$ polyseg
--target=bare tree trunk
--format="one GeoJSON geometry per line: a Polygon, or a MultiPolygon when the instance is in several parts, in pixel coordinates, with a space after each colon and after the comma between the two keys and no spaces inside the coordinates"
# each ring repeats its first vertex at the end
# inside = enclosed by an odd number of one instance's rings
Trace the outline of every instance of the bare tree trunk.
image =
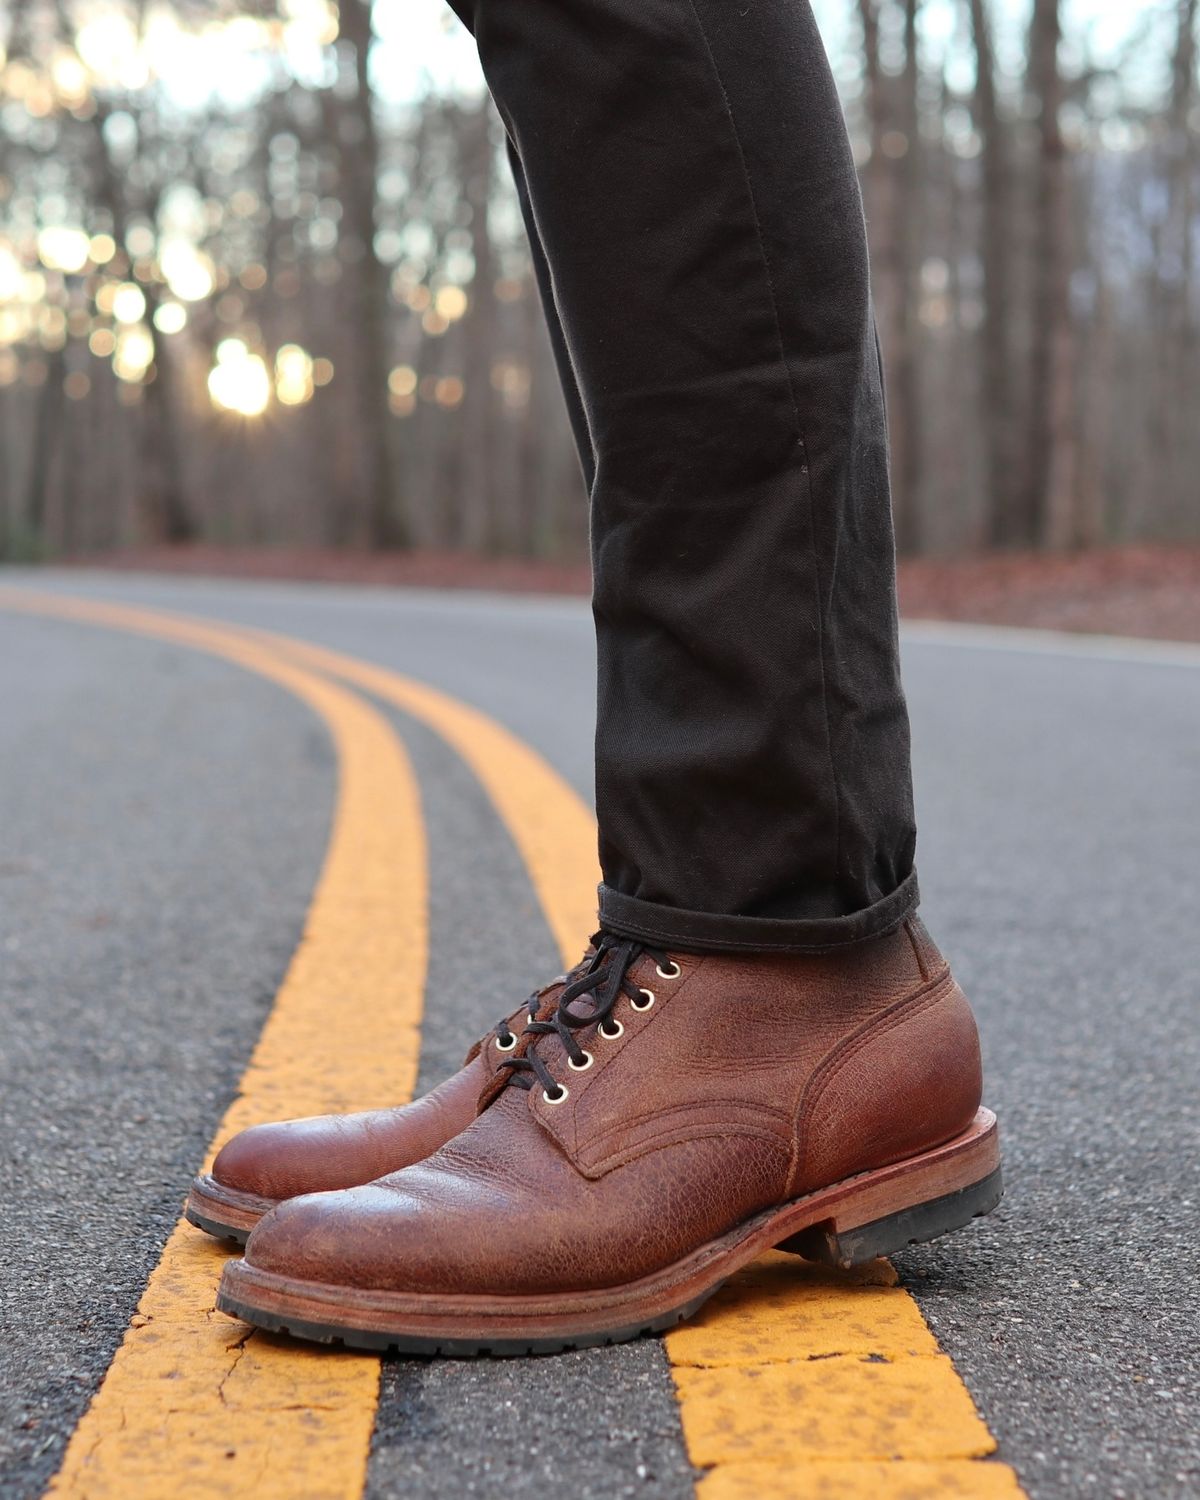
{"type": "Polygon", "coordinates": [[[1060,0],[1034,0],[1030,37],[1030,76],[1039,111],[1034,280],[1034,333],[1030,377],[1031,410],[1028,443],[1028,474],[1019,514],[1020,540],[1032,545],[1068,546],[1072,543],[1071,509],[1074,490],[1075,444],[1070,305],[1070,207],[1066,152],[1059,119],[1063,92],[1058,53],[1061,36],[1060,0]]]}
{"type": "MultiPolygon", "coordinates": [[[[13,492],[13,476],[9,463],[0,463],[0,560],[12,554],[14,539],[13,492]]],[[[9,439],[10,413],[13,402],[8,392],[0,392],[0,453],[10,454],[14,451],[9,439]]]]}
{"type": "Polygon", "coordinates": [[[24,521],[29,533],[29,545],[41,548],[49,543],[48,528],[51,477],[53,472],[55,447],[61,431],[64,398],[63,387],[65,364],[63,351],[59,349],[48,353],[46,375],[41,386],[37,389],[30,462],[27,479],[24,521]]]}
{"type": "MultiPolygon", "coordinates": [[[[140,428],[143,440],[135,506],[143,529],[154,542],[184,543],[197,534],[184,486],[182,448],[170,370],[163,349],[163,339],[153,320],[159,301],[159,290],[152,282],[142,288],[147,301],[146,318],[153,351],[154,377],[144,389],[145,413],[140,428]]],[[[129,212],[122,179],[111,157],[105,130],[111,109],[99,102],[92,119],[92,138],[100,201],[109,213],[117,245],[124,246],[129,212]]]]}
{"type": "Polygon", "coordinates": [[[920,544],[921,433],[918,306],[920,212],[919,63],[915,36],[920,0],[905,0],[905,69],[899,81],[886,78],[880,60],[880,0],[858,0],[863,39],[870,155],[864,174],[864,191],[874,270],[875,299],[888,396],[889,440],[897,546],[902,552],[916,551],[920,544]]]}
{"type": "MultiPolygon", "coordinates": [[[[980,410],[975,353],[971,339],[951,333],[925,379],[934,389],[933,399],[925,398],[927,441],[938,455],[935,473],[926,466],[924,523],[921,538],[921,552],[961,550],[965,541],[977,548],[983,515],[979,499],[980,455],[970,427],[962,421],[964,412],[980,410]]],[[[938,173],[930,185],[934,202],[944,199],[946,210],[944,228],[939,220],[937,234],[947,247],[947,324],[954,329],[961,328],[964,291],[961,272],[974,251],[973,230],[965,194],[962,165],[951,152],[942,151],[937,163],[938,173]]],[[[943,72],[940,111],[944,119],[952,97],[943,72]]]]}
{"type": "Polygon", "coordinates": [[[499,549],[501,528],[493,463],[494,393],[491,382],[491,369],[496,351],[495,267],[488,214],[495,180],[495,155],[489,107],[482,105],[464,121],[466,139],[462,162],[465,198],[471,209],[472,245],[475,267],[469,312],[463,328],[465,396],[463,414],[460,527],[458,541],[466,549],[486,553],[499,549]]]}
{"type": "Polygon", "coordinates": [[[144,416],[141,472],[139,478],[138,509],[146,530],[154,541],[178,544],[191,540],[196,532],[184,494],[183,455],[177,418],[174,372],[164,338],[152,320],[159,302],[158,289],[148,284],[144,289],[147,300],[147,320],[152,343],[154,377],[144,389],[144,416]]]}
{"type": "Polygon", "coordinates": [[[891,358],[890,416],[893,429],[900,441],[893,445],[897,547],[904,555],[920,552],[923,542],[923,419],[921,395],[920,332],[919,312],[923,222],[922,195],[923,186],[919,88],[920,78],[917,25],[920,0],[904,0],[905,65],[901,79],[900,131],[907,144],[896,170],[899,178],[899,220],[895,237],[898,248],[897,277],[899,297],[896,333],[899,337],[891,358]]]}
{"type": "Polygon", "coordinates": [[[999,110],[991,21],[986,0],[968,0],[976,63],[976,81],[973,105],[975,127],[980,137],[983,197],[981,215],[983,287],[983,318],[981,329],[983,414],[982,423],[988,481],[988,541],[1001,546],[1014,542],[1015,479],[1019,472],[1012,388],[1012,352],[1010,330],[1012,300],[1010,276],[1014,243],[1007,135],[999,110]]]}
{"type": "Polygon", "coordinates": [[[1097,288],[1096,301],[1086,348],[1083,352],[1083,429],[1088,439],[1081,447],[1077,481],[1077,541],[1084,546],[1097,546],[1105,538],[1108,501],[1108,478],[1110,471],[1112,425],[1109,419],[1113,393],[1118,387],[1113,331],[1112,294],[1102,279],[1097,288]]]}
{"type": "MultiPolygon", "coordinates": [[[[523,424],[526,440],[528,483],[532,492],[533,521],[530,549],[536,557],[560,557],[564,541],[564,507],[569,488],[564,482],[562,435],[566,429],[554,354],[536,292],[531,279],[521,306],[527,317],[526,347],[528,351],[530,383],[523,424]]],[[[578,462],[572,450],[572,461],[577,470],[578,462]]]]}
{"type": "Polygon", "coordinates": [[[388,400],[390,301],[390,278],[375,246],[379,143],[369,79],[369,58],[372,39],[371,0],[340,0],[341,36],[354,50],[356,81],[355,95],[343,105],[339,141],[344,199],[349,227],[358,244],[359,258],[353,277],[354,325],[358,354],[360,434],[365,509],[364,538],[373,548],[406,547],[410,531],[395,483],[395,467],[390,439],[391,416],[388,400]]]}
{"type": "Polygon", "coordinates": [[[1169,489],[1163,509],[1173,529],[1184,530],[1195,505],[1195,470],[1186,453],[1194,424],[1185,396],[1196,342],[1196,328],[1190,303],[1195,267],[1194,240],[1196,148],[1197,135],[1190,123],[1196,92],[1196,48],[1197,0],[1178,0],[1178,17],[1168,121],[1167,164],[1168,213],[1163,235],[1168,264],[1160,266],[1162,385],[1154,397],[1160,408],[1164,439],[1163,481],[1169,489]]]}

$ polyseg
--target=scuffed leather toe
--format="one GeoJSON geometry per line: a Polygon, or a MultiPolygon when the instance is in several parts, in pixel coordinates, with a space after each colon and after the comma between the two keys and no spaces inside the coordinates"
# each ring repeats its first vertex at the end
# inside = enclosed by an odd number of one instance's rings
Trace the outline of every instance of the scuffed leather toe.
{"type": "Polygon", "coordinates": [[[281,1203],[260,1221],[245,1244],[244,1257],[248,1264],[260,1270],[299,1280],[360,1286],[372,1285],[370,1274],[364,1275],[368,1260],[377,1255],[374,1225],[381,1226],[392,1208],[391,1194],[373,1184],[345,1190],[304,1195],[281,1203]]]}

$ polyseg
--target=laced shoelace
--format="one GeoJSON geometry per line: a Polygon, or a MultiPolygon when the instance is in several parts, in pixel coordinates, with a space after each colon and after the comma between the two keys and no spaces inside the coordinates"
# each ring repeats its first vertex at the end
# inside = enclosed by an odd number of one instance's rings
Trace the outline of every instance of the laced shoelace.
{"type": "MultiPolygon", "coordinates": [[[[528,1025],[534,1023],[541,1005],[542,996],[557,984],[565,984],[583,971],[589,960],[587,955],[576,966],[540,989],[531,992],[526,1003],[528,1025]]],[[[519,1039],[512,1027],[510,1018],[506,1016],[497,1021],[493,1028],[493,1039],[502,1052],[515,1049],[519,1039]]]]}
{"type": "MultiPolygon", "coordinates": [[[[579,1045],[574,1033],[595,1025],[599,1036],[615,1041],[625,1028],[611,1013],[624,994],[636,1010],[647,1010],[654,1001],[653,993],[635,984],[628,971],[641,955],[654,959],[659,977],[670,980],[680,977],[680,966],[663,951],[640,942],[601,932],[592,939],[594,953],[568,980],[561,993],[554,1015],[549,1020],[538,1020],[531,1004],[529,1021],[523,1034],[534,1039],[524,1055],[505,1058],[499,1067],[509,1070],[509,1082],[527,1091],[540,1082],[548,1102],[558,1102],[567,1096],[567,1088],[556,1080],[536,1050],[537,1037],[556,1034],[562,1042],[571,1068],[580,1072],[591,1066],[592,1056],[579,1045]],[[582,1012],[572,1010],[572,1003],[587,995],[592,1003],[582,1012]]],[[[496,1027],[497,1041],[502,1050],[515,1049],[517,1038],[503,1019],[496,1027]]]]}

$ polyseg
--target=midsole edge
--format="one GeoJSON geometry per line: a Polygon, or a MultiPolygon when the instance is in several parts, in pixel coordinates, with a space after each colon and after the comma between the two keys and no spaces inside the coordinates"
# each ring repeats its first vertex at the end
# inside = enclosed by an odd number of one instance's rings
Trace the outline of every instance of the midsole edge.
{"type": "Polygon", "coordinates": [[[189,1198],[194,1199],[198,1205],[262,1216],[271,1211],[282,1200],[265,1198],[226,1187],[208,1174],[202,1174],[194,1180],[189,1191],[189,1198]]]}

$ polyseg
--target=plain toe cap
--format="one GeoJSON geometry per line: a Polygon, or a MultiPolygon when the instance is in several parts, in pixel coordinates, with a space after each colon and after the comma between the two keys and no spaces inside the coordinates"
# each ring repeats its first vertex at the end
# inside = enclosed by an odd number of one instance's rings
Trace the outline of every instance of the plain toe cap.
{"type": "Polygon", "coordinates": [[[298,1280],[364,1287],[388,1285],[398,1271],[397,1254],[406,1235],[396,1221],[395,1194],[372,1184],[345,1190],[313,1193],[280,1203],[256,1225],[244,1249],[245,1261],[256,1269],[298,1280]]]}
{"type": "Polygon", "coordinates": [[[282,1196],[280,1183],[286,1158],[294,1153],[294,1143],[290,1141],[285,1126],[278,1124],[263,1124],[246,1128],[224,1145],[216,1156],[211,1173],[217,1183],[230,1189],[269,1198],[282,1196]]]}

